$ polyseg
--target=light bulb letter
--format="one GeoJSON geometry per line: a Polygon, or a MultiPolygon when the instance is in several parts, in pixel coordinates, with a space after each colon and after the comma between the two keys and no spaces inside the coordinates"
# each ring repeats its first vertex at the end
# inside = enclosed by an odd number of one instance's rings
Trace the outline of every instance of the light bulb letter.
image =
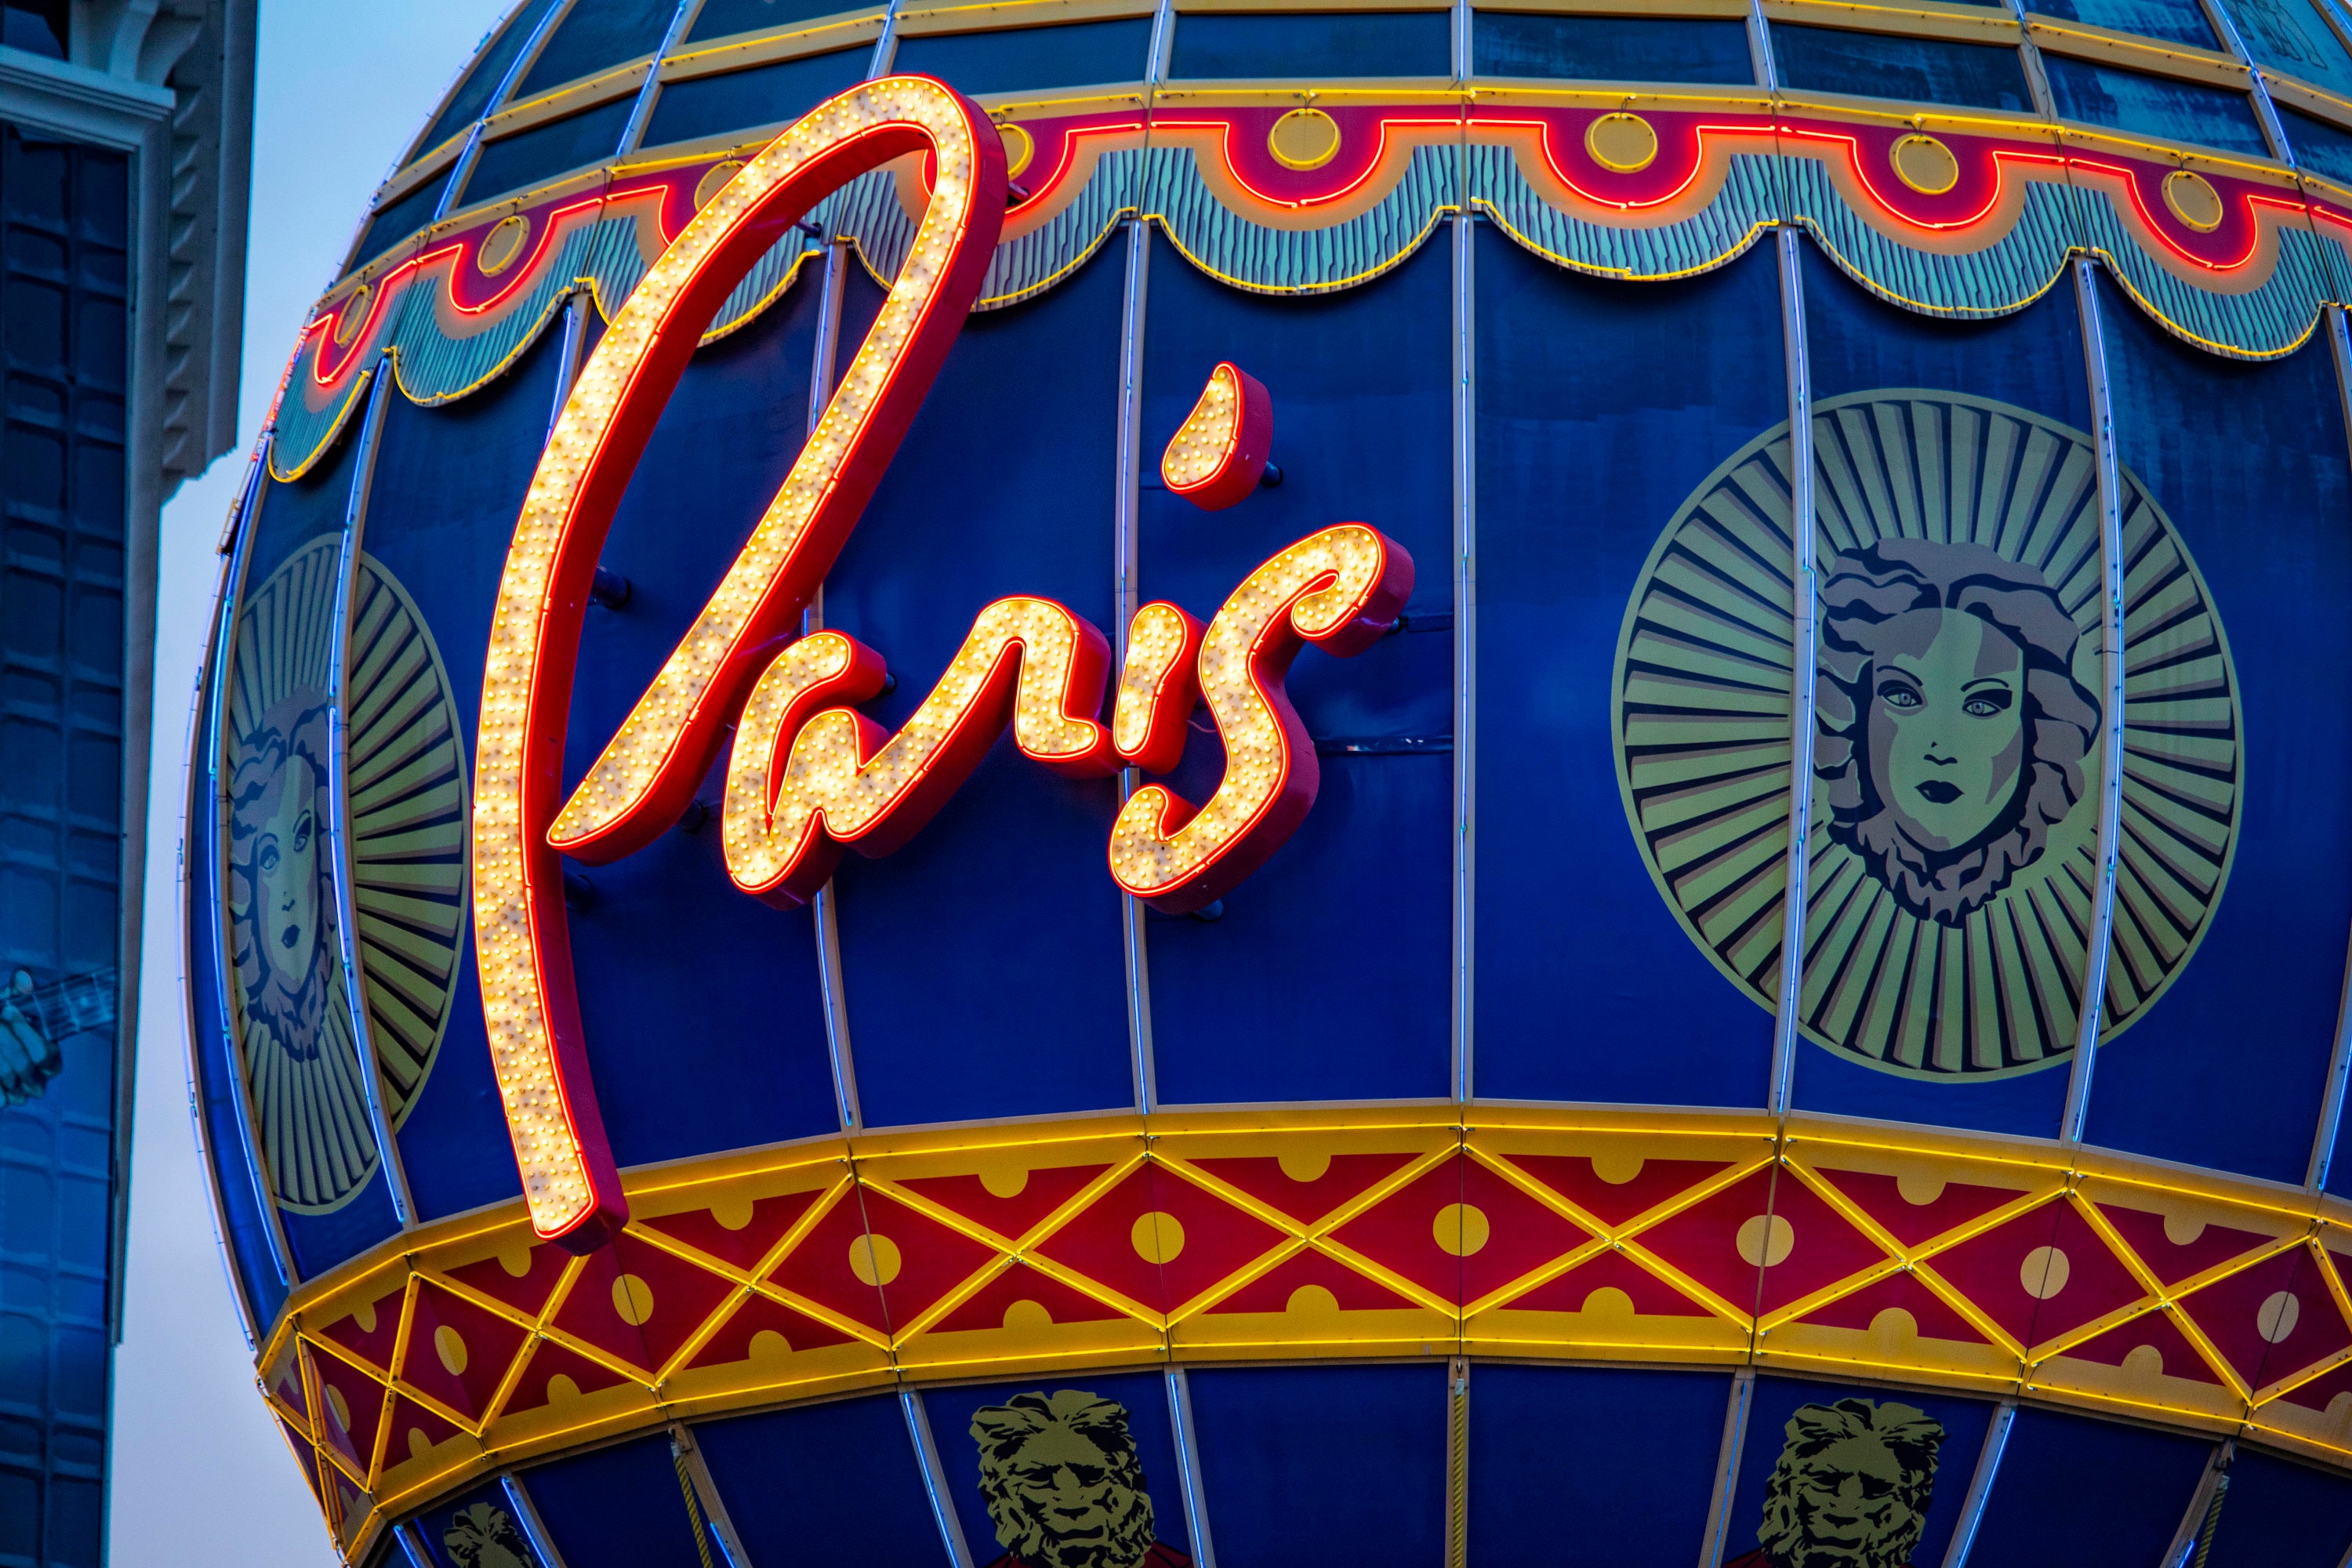
{"type": "Polygon", "coordinates": [[[1260,567],[1230,596],[1210,625],[1198,657],[1199,681],[1227,752],[1224,775],[1209,802],[1197,809],[1161,784],[1150,784],[1132,795],[1114,823],[1109,848],[1110,870],[1122,889],[1168,913],[1187,913],[1216,900],[1256,868],[1294,832],[1313,804],[1320,782],[1317,755],[1284,689],[1287,668],[1301,647],[1309,643],[1343,658],[1362,651],[1391,627],[1412,591],[1413,563],[1402,546],[1365,525],[1351,522],[1325,530],[1285,550],[1260,567]]]}

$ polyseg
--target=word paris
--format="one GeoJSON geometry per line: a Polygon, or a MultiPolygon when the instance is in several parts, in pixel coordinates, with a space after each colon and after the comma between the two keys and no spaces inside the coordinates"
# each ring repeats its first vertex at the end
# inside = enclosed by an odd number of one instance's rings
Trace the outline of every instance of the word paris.
{"type": "MultiPolygon", "coordinates": [[[[1156,784],[1135,791],[1116,817],[1108,856],[1123,889],[1172,913],[1202,908],[1262,864],[1304,818],[1318,788],[1315,753],[1283,690],[1286,668],[1305,643],[1348,657],[1391,626],[1412,588],[1413,564],[1402,548],[1360,523],[1328,528],[1283,551],[1249,575],[1206,627],[1171,604],[1149,604],[1132,617],[1108,727],[1099,722],[1110,661],[1103,634],[1054,601],[1012,597],[986,606],[936,689],[894,736],[855,710],[886,683],[881,657],[839,632],[793,637],[800,614],[836,558],[968,314],[998,237],[1007,187],[1003,143],[981,111],[936,79],[906,76],[869,82],[821,105],[748,163],[667,248],[613,321],[562,411],[525,498],[499,584],[478,730],[472,854],[476,940],[491,1053],[535,1230],[580,1252],[603,1245],[627,1217],[588,1068],[561,894],[562,856],[603,863],[640,849],[680,816],[733,723],[721,818],[727,871],[743,890],[786,906],[812,898],[846,847],[878,856],[906,841],[968,775],[1009,721],[1020,752],[1065,774],[1169,770],[1181,754],[1190,710],[1205,698],[1226,749],[1223,780],[1199,808],[1156,784]],[[562,795],[566,717],[584,606],[614,510],[699,338],[750,267],[821,201],[858,176],[908,154],[927,154],[936,179],[909,256],[806,445],[712,597],[575,792],[562,795]]],[[[1171,489],[1206,507],[1228,506],[1253,489],[1266,461],[1270,418],[1264,387],[1221,364],[1162,463],[1171,489]]]]}

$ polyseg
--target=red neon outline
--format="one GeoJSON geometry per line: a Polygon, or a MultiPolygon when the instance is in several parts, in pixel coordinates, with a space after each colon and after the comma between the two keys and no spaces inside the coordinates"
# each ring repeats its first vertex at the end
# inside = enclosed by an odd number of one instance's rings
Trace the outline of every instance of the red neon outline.
{"type": "MultiPolygon", "coordinates": [[[[1298,601],[1334,585],[1337,574],[1327,571],[1311,577],[1285,596],[1254,635],[1248,659],[1249,681],[1274,721],[1282,755],[1280,777],[1242,826],[1181,879],[1163,888],[1135,887],[1118,875],[1116,826],[1110,864],[1113,879],[1127,892],[1170,914],[1191,913],[1219,899],[1259,868],[1292,835],[1309,812],[1319,790],[1319,763],[1311,740],[1286,694],[1286,671],[1299,651],[1310,643],[1337,658],[1353,658],[1391,630],[1412,589],[1415,565],[1403,546],[1363,523],[1342,523],[1307,537],[1299,545],[1340,530],[1360,529],[1371,535],[1381,552],[1381,567],[1349,606],[1349,618],[1322,634],[1308,636],[1296,625],[1298,601]]],[[[1132,813],[1153,813],[1153,835],[1163,842],[1178,834],[1202,810],[1159,783],[1136,791],[1119,815],[1122,822],[1132,813]]],[[[1217,621],[1234,614],[1246,584],[1286,549],[1255,568],[1218,612],[1217,621]]]]}
{"type": "MultiPolygon", "coordinates": [[[[1197,662],[1207,630],[1205,624],[1176,605],[1157,600],[1139,608],[1131,618],[1127,661],[1131,664],[1138,658],[1132,627],[1151,611],[1164,611],[1178,616],[1184,631],[1178,651],[1156,679],[1147,708],[1143,737],[1133,748],[1117,748],[1122,761],[1147,773],[1165,773],[1179,764],[1187,742],[1189,718],[1201,700],[1197,662]]],[[[1126,704],[1123,668],[1121,689],[1116,700],[1111,734],[1117,747],[1118,716],[1126,704]]]]}
{"type": "Polygon", "coordinates": [[[1374,155],[1359,176],[1336,191],[1320,195],[1290,200],[1270,195],[1255,185],[1240,171],[1233,154],[1233,138],[1239,128],[1235,120],[1157,121],[1152,129],[1220,131],[1219,162],[1227,177],[1252,198],[1270,206],[1296,212],[1339,203],[1378,175],[1388,163],[1391,126],[1454,129],[1464,123],[1459,114],[1441,119],[1381,116],[1377,121],[1379,134],[1374,155]]]}
{"type": "MultiPolygon", "coordinates": [[[[990,667],[961,708],[953,711],[941,741],[862,827],[844,832],[833,826],[822,799],[811,806],[800,836],[774,877],[757,884],[743,882],[730,856],[728,871],[738,889],[786,910],[804,904],[830,879],[845,848],[875,859],[897,851],[920,831],[971,775],[1008,725],[1013,726],[1020,753],[1066,777],[1106,777],[1120,766],[1108,732],[1092,715],[1100,710],[1109,664],[1108,645],[1098,629],[1055,600],[1020,595],[993,602],[981,611],[949,667],[987,636],[997,644],[990,667]],[[1064,621],[1067,655],[1056,707],[1061,719],[1091,731],[1091,743],[1080,752],[1055,754],[1035,751],[1019,738],[1015,710],[1022,689],[1033,679],[1030,638],[1017,634],[982,632],[992,610],[1014,605],[1049,610],[1064,621]]],[[[817,723],[845,721],[854,728],[859,774],[907,730],[892,733],[853,707],[801,715],[821,694],[814,688],[789,705],[765,765],[767,826],[772,830],[776,802],[803,734],[817,723]]],[[[869,697],[882,686],[882,658],[846,637],[854,651],[851,668],[824,684],[845,695],[861,689],[869,697]]],[[[740,745],[729,766],[729,804],[743,759],[740,745]]],[[[940,691],[937,685],[920,707],[928,707],[940,691]]]]}
{"type": "Polygon", "coordinates": [[[1206,399],[1220,373],[1233,377],[1235,406],[1234,422],[1225,437],[1223,451],[1214,468],[1202,479],[1186,486],[1168,478],[1164,453],[1160,475],[1169,490],[1205,511],[1221,510],[1238,503],[1255,490],[1269,461],[1272,427],[1272,399],[1264,385],[1231,362],[1221,362],[1213,371],[1194,410],[1206,399]]]}
{"type": "Polygon", "coordinates": [[[2308,212],[2307,204],[2286,202],[2244,191],[2239,193],[2248,209],[2248,237],[2244,250],[2234,261],[2212,262],[2200,257],[2167,231],[2170,222],[2158,223],[2147,203],[2141,182],[2129,166],[2070,154],[2069,164],[2120,176],[2129,190],[2133,205],[2145,230],[2178,257],[2207,271],[2221,273],[2239,270],[2250,265],[2263,247],[2263,226],[2256,208],[2266,208],[2274,211],[2308,212]]]}
{"type": "MultiPolygon", "coordinates": [[[[489,711],[497,692],[487,683],[475,770],[479,781],[491,763],[520,768],[513,837],[487,851],[482,816],[478,812],[474,854],[478,890],[486,860],[495,865],[499,906],[476,899],[477,944],[509,908],[508,854],[519,858],[520,894],[548,1068],[587,1196],[586,1205],[543,1237],[581,1253],[599,1247],[625,1223],[627,1211],[589,1073],[561,893],[562,859],[545,833],[563,800],[562,762],[576,653],[590,584],[606,530],[660,415],[710,320],[759,258],[817,203],[871,169],[935,143],[929,127],[911,116],[877,121],[821,147],[731,220],[677,288],[635,362],[625,366],[606,419],[579,470],[543,569],[509,558],[501,582],[520,570],[524,588],[540,584],[536,637],[522,663],[527,696],[520,718],[489,711]],[[501,751],[487,755],[494,730],[501,751]]],[[[792,551],[728,649],[727,659],[667,752],[656,805],[672,821],[716,749],[728,699],[740,700],[766,638],[787,628],[856,522],[976,300],[1002,220],[1004,180],[1002,146],[975,106],[933,78],[888,79],[934,88],[961,119],[974,152],[970,206],[951,234],[946,262],[859,425],[844,443],[839,461],[792,551]],[[700,760],[681,784],[680,753],[700,760]]],[[[575,389],[559,433],[600,370],[609,335],[575,389]]],[[[495,627],[487,668],[505,666],[495,627]]],[[[873,92],[880,83],[852,87],[841,98],[873,92]]]]}

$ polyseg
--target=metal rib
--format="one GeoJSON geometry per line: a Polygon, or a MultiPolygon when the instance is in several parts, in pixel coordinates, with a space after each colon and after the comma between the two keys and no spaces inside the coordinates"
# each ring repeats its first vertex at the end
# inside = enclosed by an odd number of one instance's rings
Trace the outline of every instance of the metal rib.
{"type": "MultiPolygon", "coordinates": [[[[841,1127],[847,1132],[862,1129],[862,1112],[852,1047],[837,915],[837,893],[831,879],[812,900],[812,913],[829,1058],[841,1127]]],[[[813,437],[831,399],[838,353],[839,327],[846,273],[847,242],[835,237],[825,247],[819,311],[813,353],[806,431],[813,437]]],[[[824,629],[824,602],[821,584],[803,612],[801,633],[803,637],[824,629]]]]}
{"type": "Polygon", "coordinates": [[[1185,1369],[1173,1365],[1165,1370],[1171,1425],[1179,1463],[1180,1483],[1188,1530],[1192,1542],[1194,1568],[1216,1568],[1216,1560],[1201,1479],[1196,1428],[1190,1399],[1189,1382],[1185,1369]]]}
{"type": "Polygon", "coordinates": [[[1456,1100],[1468,1100],[1475,1093],[1475,659],[1476,582],[1475,317],[1475,222],[1465,211],[1454,217],[1453,521],[1454,616],[1453,951],[1452,1080],[1456,1100]]]}
{"type": "Polygon", "coordinates": [[[467,141],[446,180],[433,215],[433,221],[439,222],[457,201],[478,157],[486,119],[503,108],[563,16],[572,8],[567,4],[556,4],[543,16],[468,130],[467,141]]]}
{"type": "Polygon", "coordinates": [[[1991,1416],[1971,1482],[1944,1559],[1942,1568],[1963,1568],[1972,1548],[1995,1483],[2017,1409],[2014,1399],[2004,1399],[1997,1405],[1991,1416]]]}
{"type": "Polygon", "coordinates": [[[244,521],[237,529],[221,614],[221,639],[214,666],[209,724],[204,739],[205,775],[213,820],[213,850],[206,868],[209,885],[198,889],[212,901],[215,928],[215,1025],[223,1038],[232,1108],[247,1169],[252,1175],[267,1247],[282,1287],[289,1292],[300,1281],[284,1231],[267,1158],[257,1141],[250,1094],[242,1066],[243,1043],[237,1033],[233,976],[235,960],[225,895],[228,884],[232,801],[223,772],[230,678],[236,647],[236,624],[266,488],[272,437],[265,432],[240,509],[244,521]]]}
{"type": "Polygon", "coordinates": [[[679,0],[672,18],[652,57],[646,81],[641,86],[615,152],[615,157],[626,157],[638,150],[660,90],[663,61],[676,46],[700,4],[700,0],[679,0]]]}
{"type": "Polygon", "coordinates": [[[935,1445],[919,1393],[911,1387],[901,1387],[899,1396],[929,1501],[952,1568],[973,1568],[972,1561],[935,1445]]]}
{"type": "Polygon", "coordinates": [[[1711,1496],[1709,1514],[1697,1568],[1720,1568],[1730,1523],[1730,1516],[1751,1401],[1754,1373],[1748,1368],[1740,1368],[1733,1376],[1711,1496]]]}
{"type": "MultiPolygon", "coordinates": [[[[2352,1073],[2352,949],[2348,949],[2346,975],[2339,999],[2339,1015],[2328,1074],[2325,1083],[2321,1110],[2307,1168],[2305,1190],[2316,1193],[2326,1188],[2346,1098],[2347,1073],[2352,1073]]],[[[2326,338],[2331,353],[2348,447],[2352,447],[2352,336],[2348,336],[2344,310],[2338,304],[2326,307],[2326,338]]]]}
{"type": "Polygon", "coordinates": [[[500,1485],[518,1526],[541,1561],[541,1568],[565,1568],[564,1563],[524,1486],[520,1476],[509,1473],[500,1477],[500,1485]]]}
{"type": "MultiPolygon", "coordinates": [[[[1130,624],[1141,602],[1139,577],[1140,396],[1150,247],[1149,228],[1140,217],[1130,217],[1122,312],[1119,417],[1117,438],[1114,502],[1114,621],[1116,665],[1124,666],[1130,624]]],[[[1131,895],[1122,894],[1122,931],[1135,1110],[1146,1115],[1157,1108],[1157,1092],[1144,904],[1131,895]]],[[[1119,773],[1118,786],[1122,805],[1140,782],[1139,769],[1126,768],[1119,773]]]]}
{"type": "Polygon", "coordinates": [[[2123,571],[2120,523],[2120,484],[2110,388],[2095,277],[2089,259],[2078,258],[2073,268],[2093,413],[2101,521],[2104,616],[2102,658],[2104,703],[2101,809],[2095,851],[2098,881],[2086,953],[2079,1029],[2060,1132],[2061,1140],[2078,1142],[2083,1137],[2103,1011],[2116,899],[2124,745],[2123,571]]]}
{"type": "Polygon", "coordinates": [[[1792,654],[1790,796],[1780,975],[1767,1106],[1775,1116],[1789,1111],[1801,1006],[1806,893],[1815,733],[1817,662],[1817,596],[1811,405],[1799,232],[1783,226],[1778,238],[1790,436],[1789,472],[1792,555],[1792,654]]]}
{"type": "Polygon", "coordinates": [[[333,625],[329,666],[329,786],[330,830],[336,860],[333,882],[340,959],[363,1103],[396,1220],[404,1231],[416,1224],[413,1201],[383,1093],[359,942],[359,921],[349,795],[350,766],[348,707],[353,599],[373,468],[389,401],[394,395],[389,354],[379,360],[357,444],[339,560],[338,613],[333,625]]]}

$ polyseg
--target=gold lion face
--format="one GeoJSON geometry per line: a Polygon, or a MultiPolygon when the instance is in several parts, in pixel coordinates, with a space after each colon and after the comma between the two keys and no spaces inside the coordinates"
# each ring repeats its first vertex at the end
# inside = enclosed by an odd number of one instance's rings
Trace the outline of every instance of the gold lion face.
{"type": "Polygon", "coordinates": [[[1018,1394],[1005,1405],[983,1408],[975,1415],[971,1432],[980,1444],[981,1487],[1000,1545],[1026,1568],[1134,1568],[1152,1548],[1153,1513],[1124,1406],[1078,1390],[1018,1394]]]}

